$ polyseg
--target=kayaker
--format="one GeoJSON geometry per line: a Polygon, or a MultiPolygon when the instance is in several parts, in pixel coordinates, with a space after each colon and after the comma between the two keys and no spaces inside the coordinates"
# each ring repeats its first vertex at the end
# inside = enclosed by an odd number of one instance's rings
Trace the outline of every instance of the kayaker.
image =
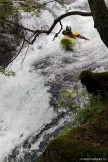
{"type": "Polygon", "coordinates": [[[76,32],[72,32],[71,27],[70,26],[66,26],[66,30],[63,30],[62,34],[66,37],[71,38],[75,38],[73,39],[79,38],[87,40],[89,40],[89,39],[83,36],[76,32]]]}

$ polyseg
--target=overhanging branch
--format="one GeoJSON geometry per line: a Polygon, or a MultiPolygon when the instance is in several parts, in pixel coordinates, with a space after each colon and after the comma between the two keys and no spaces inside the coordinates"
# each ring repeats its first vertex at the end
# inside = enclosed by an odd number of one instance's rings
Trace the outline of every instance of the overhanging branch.
{"type": "Polygon", "coordinates": [[[62,21],[59,22],[61,27],[59,31],[57,32],[59,33],[56,33],[53,39],[54,41],[56,37],[58,37],[59,34],[63,28],[63,26],[61,22],[62,21]]]}
{"type": "MultiPolygon", "coordinates": [[[[33,35],[33,36],[27,40],[24,38],[27,43],[32,44],[33,44],[37,37],[41,34],[45,34],[49,35],[57,24],[58,23],[60,23],[61,27],[60,31],[54,36],[58,36],[58,35],[62,29],[62,27],[61,20],[69,16],[75,15],[86,16],[92,16],[91,13],[92,12],[87,12],[75,11],[71,11],[73,12],[69,12],[64,14],[60,16],[56,19],[55,19],[53,23],[49,29],[50,30],[34,30],[24,27],[21,25],[20,25],[17,23],[7,20],[6,19],[5,22],[15,25],[19,28],[24,29],[22,30],[28,31],[34,34],[33,35]]],[[[4,20],[1,19],[0,22],[3,22],[4,20]]]]}
{"type": "Polygon", "coordinates": [[[45,34],[49,35],[57,24],[59,22],[60,23],[62,19],[66,18],[66,17],[74,15],[87,16],[92,16],[91,13],[92,12],[87,12],[75,11],[71,11],[73,12],[69,12],[62,15],[56,19],[55,19],[53,23],[49,29],[50,30],[36,30],[34,33],[34,37],[32,41],[31,40],[30,44],[33,44],[36,39],[39,35],[44,33],[45,34]]]}
{"type": "Polygon", "coordinates": [[[58,22],[59,22],[66,17],[74,15],[87,16],[92,16],[91,13],[92,12],[87,12],[75,11],[71,11],[73,12],[69,12],[62,15],[56,19],[54,21],[52,25],[48,31],[47,30],[47,34],[50,34],[58,22]]]}
{"type": "Polygon", "coordinates": [[[24,27],[21,25],[15,22],[8,20],[4,19],[0,19],[0,23],[4,23],[8,25],[8,24],[10,25],[14,25],[19,28],[23,29],[25,32],[26,33],[27,31],[33,33],[33,35],[29,38],[27,39],[25,35],[23,33],[22,36],[23,41],[21,46],[19,50],[11,61],[12,62],[14,61],[21,51],[24,46],[25,43],[32,44],[34,43],[37,37],[41,34],[45,34],[49,35],[57,24],[60,23],[61,28],[60,29],[58,32],[58,33],[55,34],[54,39],[57,37],[63,28],[61,21],[63,19],[69,16],[75,15],[86,16],[92,16],[90,12],[89,12],[74,11],[70,12],[64,14],[60,16],[56,19],[54,21],[49,29],[50,30],[33,30],[26,27],[24,27]]]}

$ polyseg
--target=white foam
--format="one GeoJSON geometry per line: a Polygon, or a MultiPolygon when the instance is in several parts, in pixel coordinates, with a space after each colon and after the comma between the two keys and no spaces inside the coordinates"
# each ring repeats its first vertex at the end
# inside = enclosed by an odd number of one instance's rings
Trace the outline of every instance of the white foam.
{"type": "MultiPolygon", "coordinates": [[[[50,97],[52,96],[47,92],[48,88],[44,86],[44,77],[37,72],[31,70],[34,69],[30,66],[35,62],[41,60],[47,56],[53,56],[58,54],[61,59],[63,55],[67,56],[68,54],[77,57],[77,61],[70,65],[67,65],[65,68],[69,70],[74,70],[77,68],[81,70],[82,67],[87,66],[93,62],[97,64],[101,63],[103,61],[108,61],[108,51],[107,49],[100,39],[99,35],[93,26],[93,22],[92,18],[77,16],[72,16],[62,20],[64,28],[67,24],[68,25],[72,26],[73,30],[79,32],[80,34],[90,38],[90,41],[81,41],[79,45],[76,48],[76,52],[72,53],[64,52],[61,48],[59,44],[62,35],[53,41],[52,40],[54,35],[53,33],[48,36],[43,35],[39,37],[35,43],[29,48],[28,53],[25,60],[23,64],[23,69],[19,70],[22,66],[20,64],[21,60],[24,55],[26,50],[24,49],[18,58],[14,62],[12,66],[13,70],[17,72],[17,75],[14,77],[7,77],[1,74],[0,75],[0,162],[2,162],[5,157],[18,145],[24,141],[27,137],[37,132],[42,125],[49,122],[53,119],[56,114],[53,112],[53,108],[49,106],[50,97]],[[40,45],[43,49],[37,49],[40,45]]],[[[22,21],[25,25],[31,28],[39,28],[43,25],[50,26],[54,19],[52,16],[52,14],[45,10],[42,15],[42,19],[31,17],[30,14],[23,14],[22,21]],[[45,19],[47,15],[48,19],[45,19]]],[[[60,9],[60,5],[58,3],[58,8],[52,10],[57,16],[60,9]]],[[[85,0],[81,0],[82,7],[85,3],[85,0]]],[[[59,28],[59,24],[54,30],[55,33],[59,28]]],[[[62,7],[62,12],[65,11],[62,7]]],[[[61,69],[55,69],[59,71],[61,69]]],[[[57,61],[55,59],[55,64],[57,61]]]]}

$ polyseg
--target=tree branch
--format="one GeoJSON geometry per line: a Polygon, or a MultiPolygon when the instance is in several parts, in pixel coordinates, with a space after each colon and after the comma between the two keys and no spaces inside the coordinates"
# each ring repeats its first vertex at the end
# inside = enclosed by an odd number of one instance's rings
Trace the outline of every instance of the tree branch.
{"type": "Polygon", "coordinates": [[[92,12],[87,12],[75,11],[71,11],[73,12],[69,12],[62,15],[56,19],[55,19],[53,23],[49,29],[50,30],[36,30],[34,33],[34,37],[32,41],[31,40],[30,44],[33,44],[36,39],[39,35],[43,33],[49,35],[57,24],[59,22],[60,24],[60,21],[66,17],[74,15],[87,16],[92,16],[91,13],[92,12]]]}
{"type": "Polygon", "coordinates": [[[49,29],[50,30],[34,30],[24,27],[23,26],[18,24],[18,23],[13,22],[9,20],[6,20],[0,19],[0,22],[4,22],[4,20],[6,24],[6,22],[14,25],[18,27],[19,28],[24,29],[22,30],[28,31],[34,34],[33,35],[33,36],[27,40],[24,38],[27,43],[32,44],[33,44],[37,37],[41,34],[45,34],[49,35],[57,24],[58,23],[60,23],[61,27],[60,31],[57,33],[56,33],[55,37],[58,36],[58,35],[62,29],[62,27],[61,20],[69,16],[75,15],[86,16],[92,16],[90,12],[86,12],[76,11],[71,11],[73,12],[69,12],[64,14],[60,16],[56,19],[55,19],[53,23],[49,29]]]}
{"type": "Polygon", "coordinates": [[[75,11],[71,11],[73,12],[69,12],[62,15],[56,19],[54,21],[52,25],[48,31],[47,30],[47,34],[50,34],[51,32],[54,28],[58,22],[59,22],[66,17],[74,15],[87,16],[92,16],[91,13],[92,12],[87,12],[75,11]]]}
{"type": "Polygon", "coordinates": [[[17,27],[23,29],[26,33],[27,31],[33,33],[33,34],[30,38],[26,39],[26,36],[24,34],[22,35],[23,41],[21,46],[19,50],[15,55],[11,61],[10,63],[12,63],[16,58],[19,54],[24,46],[25,42],[29,44],[33,44],[37,37],[41,34],[45,34],[49,35],[57,24],[58,23],[60,23],[61,28],[60,29],[58,32],[59,33],[56,33],[53,40],[57,37],[63,28],[63,26],[61,22],[61,20],[65,18],[66,17],[74,15],[87,16],[92,16],[90,12],[89,12],[74,11],[70,12],[64,14],[60,16],[56,19],[55,19],[53,23],[49,29],[50,30],[34,30],[24,27],[21,25],[15,22],[8,20],[4,19],[0,19],[1,24],[2,23],[6,23],[8,24],[15,25],[17,27]]]}
{"type": "Polygon", "coordinates": [[[56,33],[53,39],[54,41],[56,37],[58,37],[59,34],[63,28],[63,26],[61,22],[62,21],[59,22],[61,27],[59,31],[57,32],[59,33],[56,33]]]}

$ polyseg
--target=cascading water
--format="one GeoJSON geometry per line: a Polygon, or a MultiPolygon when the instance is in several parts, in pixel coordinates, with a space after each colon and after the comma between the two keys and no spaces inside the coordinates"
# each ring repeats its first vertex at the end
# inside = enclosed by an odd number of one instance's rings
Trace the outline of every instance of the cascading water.
{"type": "MultiPolygon", "coordinates": [[[[67,85],[69,80],[71,82],[76,80],[76,76],[84,69],[89,69],[93,71],[104,71],[108,70],[108,50],[102,42],[97,32],[93,26],[93,21],[91,17],[72,16],[62,20],[63,26],[69,25],[72,26],[72,30],[76,31],[90,39],[90,41],[86,41],[82,40],[77,43],[72,52],[67,52],[62,49],[60,45],[60,41],[62,37],[61,33],[53,42],[54,33],[61,27],[58,24],[53,31],[49,36],[43,35],[39,36],[35,43],[29,47],[25,60],[22,64],[21,61],[25,56],[27,47],[24,48],[19,56],[14,62],[11,67],[16,73],[16,77],[7,77],[1,74],[0,75],[0,142],[0,162],[7,161],[29,162],[33,162],[30,158],[29,153],[38,150],[38,153],[42,151],[49,139],[57,135],[60,130],[65,123],[68,119],[66,116],[64,111],[56,109],[59,101],[57,94],[61,91],[59,90],[67,85]],[[26,160],[25,155],[29,157],[26,160]],[[69,75],[72,78],[68,78],[69,75]]],[[[37,18],[29,13],[21,13],[22,17],[20,21],[24,24],[23,25],[34,29],[39,28],[48,28],[56,17],[64,13],[65,9],[58,4],[54,5],[54,3],[49,3],[47,9],[42,12],[41,18],[37,18]],[[53,12],[51,12],[52,6],[53,8],[53,12]]],[[[87,2],[87,0],[76,0],[69,6],[67,5],[66,7],[71,7],[72,10],[84,10],[89,9],[87,2]]],[[[36,161],[36,156],[33,160],[36,161]]]]}

